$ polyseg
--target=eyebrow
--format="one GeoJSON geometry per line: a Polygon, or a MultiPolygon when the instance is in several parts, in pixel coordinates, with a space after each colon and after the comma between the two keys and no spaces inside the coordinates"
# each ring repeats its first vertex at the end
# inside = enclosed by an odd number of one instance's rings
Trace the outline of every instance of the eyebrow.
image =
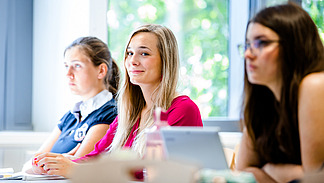
{"type": "MultiPolygon", "coordinates": [[[[73,60],[69,62],[73,63],[78,62],[82,63],[82,61],[78,60],[73,60]]],[[[67,64],[67,62],[65,62],[62,64],[67,64]]]]}
{"type": "MultiPolygon", "coordinates": [[[[147,49],[151,51],[152,51],[149,47],[145,46],[141,46],[137,48],[140,49],[147,49]]],[[[127,49],[127,50],[132,48],[128,46],[127,49]]]]}
{"type": "MultiPolygon", "coordinates": [[[[265,35],[258,35],[252,38],[254,39],[254,40],[262,38],[269,38],[265,35]]],[[[246,40],[248,40],[247,38],[246,40]]]]}
{"type": "MultiPolygon", "coordinates": [[[[256,40],[262,38],[267,38],[267,36],[263,35],[258,35],[255,37],[253,37],[253,40],[256,40]]],[[[249,41],[249,39],[246,39],[246,41],[249,41]]]]}
{"type": "Polygon", "coordinates": [[[265,38],[269,38],[268,37],[264,35],[260,35],[256,37],[254,38],[256,39],[265,38]]]}

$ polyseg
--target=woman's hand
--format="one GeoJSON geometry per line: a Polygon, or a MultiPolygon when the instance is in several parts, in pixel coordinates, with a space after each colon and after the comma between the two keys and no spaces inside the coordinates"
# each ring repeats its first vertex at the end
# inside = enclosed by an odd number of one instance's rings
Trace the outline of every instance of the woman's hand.
{"type": "Polygon", "coordinates": [[[32,172],[30,172],[30,170],[25,171],[28,173],[39,174],[46,174],[46,172],[43,168],[43,167],[37,165],[39,164],[35,164],[33,159],[32,164],[32,169],[31,167],[32,172]]]}
{"type": "Polygon", "coordinates": [[[31,171],[30,173],[30,169],[26,171],[27,173],[42,174],[46,174],[46,171],[44,170],[42,166],[39,166],[37,158],[40,154],[41,154],[43,153],[38,153],[36,154],[35,154],[32,160],[32,166],[31,171]]]}
{"type": "Polygon", "coordinates": [[[52,153],[44,153],[36,157],[38,162],[37,165],[38,167],[43,169],[47,174],[52,175],[58,175],[63,176],[69,178],[71,172],[76,163],[75,163],[66,157],[60,154],[52,153]]]}
{"type": "Polygon", "coordinates": [[[303,170],[301,165],[289,164],[276,164],[268,163],[264,165],[262,169],[265,172],[272,177],[275,181],[280,182],[289,182],[293,180],[300,179],[303,177],[303,170]]]}

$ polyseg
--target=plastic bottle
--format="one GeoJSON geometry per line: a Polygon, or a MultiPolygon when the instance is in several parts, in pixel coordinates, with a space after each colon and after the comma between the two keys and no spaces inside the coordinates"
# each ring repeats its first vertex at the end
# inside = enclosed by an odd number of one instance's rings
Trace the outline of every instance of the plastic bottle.
{"type": "Polygon", "coordinates": [[[164,149],[162,137],[160,132],[160,128],[166,126],[168,126],[167,119],[167,113],[162,111],[161,108],[156,108],[154,114],[154,118],[155,122],[153,126],[152,127],[145,130],[146,136],[146,149],[145,158],[151,160],[161,160],[165,159],[165,151],[164,149]]]}

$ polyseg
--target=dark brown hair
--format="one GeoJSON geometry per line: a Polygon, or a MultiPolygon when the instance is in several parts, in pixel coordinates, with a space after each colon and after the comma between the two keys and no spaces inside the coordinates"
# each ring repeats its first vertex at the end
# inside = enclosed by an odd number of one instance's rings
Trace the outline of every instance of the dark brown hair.
{"type": "Polygon", "coordinates": [[[120,72],[117,64],[113,58],[112,57],[107,45],[99,39],[95,37],[80,37],[74,41],[65,49],[64,54],[65,56],[66,51],[76,46],[85,53],[95,66],[99,66],[100,64],[105,63],[106,64],[108,68],[104,81],[107,90],[109,90],[113,95],[115,97],[118,89],[120,76],[120,72]]]}
{"type": "Polygon", "coordinates": [[[279,60],[282,78],[281,98],[278,102],[270,89],[265,86],[253,84],[248,81],[246,70],[245,71],[244,87],[243,116],[244,125],[247,129],[249,135],[252,139],[255,148],[261,158],[261,162],[285,163],[301,164],[299,133],[298,126],[298,92],[299,86],[303,78],[310,73],[324,71],[324,48],[316,26],[307,12],[297,5],[293,3],[289,3],[262,9],[254,18],[250,20],[247,26],[251,23],[258,23],[269,28],[278,34],[280,40],[279,45],[279,60]]]}

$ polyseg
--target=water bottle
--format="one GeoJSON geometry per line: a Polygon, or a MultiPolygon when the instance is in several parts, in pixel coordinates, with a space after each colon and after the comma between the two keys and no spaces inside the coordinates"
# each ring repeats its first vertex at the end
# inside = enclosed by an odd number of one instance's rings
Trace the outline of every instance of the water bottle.
{"type": "Polygon", "coordinates": [[[145,158],[149,160],[161,160],[165,159],[165,151],[164,149],[162,137],[160,132],[160,128],[166,126],[168,126],[167,119],[167,113],[162,111],[159,107],[155,109],[154,114],[154,124],[152,127],[145,130],[146,138],[146,149],[145,158]]]}

